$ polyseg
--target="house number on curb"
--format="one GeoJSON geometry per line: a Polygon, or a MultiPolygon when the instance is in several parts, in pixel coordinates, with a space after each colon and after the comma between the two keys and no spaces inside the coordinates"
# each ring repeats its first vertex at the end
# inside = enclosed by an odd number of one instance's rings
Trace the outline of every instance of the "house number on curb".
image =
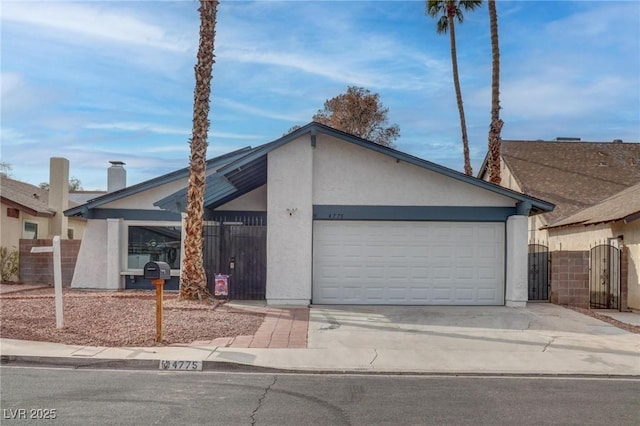
{"type": "Polygon", "coordinates": [[[202,371],[202,361],[191,361],[169,360],[161,360],[159,366],[159,370],[169,370],[192,371],[202,371]]]}

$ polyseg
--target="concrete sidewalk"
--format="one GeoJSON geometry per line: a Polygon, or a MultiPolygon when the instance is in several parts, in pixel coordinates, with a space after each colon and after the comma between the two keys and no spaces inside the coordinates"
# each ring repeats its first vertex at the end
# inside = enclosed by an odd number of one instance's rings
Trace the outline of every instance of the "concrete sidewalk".
{"type": "MultiPolygon", "coordinates": [[[[309,309],[307,344],[297,348],[251,347],[233,347],[214,341],[180,345],[134,348],[90,347],[0,339],[2,360],[5,365],[14,362],[56,364],[74,366],[113,366],[127,368],[158,368],[160,360],[202,360],[205,369],[228,368],[268,368],[272,369],[323,372],[470,374],[561,375],[640,376],[640,335],[628,332],[601,321],[559,306],[540,303],[523,308],[489,307],[316,307],[309,309]]],[[[286,322],[291,328],[294,321],[286,322]]]]}

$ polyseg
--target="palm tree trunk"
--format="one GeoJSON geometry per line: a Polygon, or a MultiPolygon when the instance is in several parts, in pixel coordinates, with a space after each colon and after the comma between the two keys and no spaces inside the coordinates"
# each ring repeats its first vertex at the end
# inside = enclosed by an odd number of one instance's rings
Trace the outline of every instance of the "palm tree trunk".
{"type": "Polygon", "coordinates": [[[500,66],[500,58],[498,37],[497,14],[495,0],[489,0],[488,5],[490,24],[492,55],[492,93],[491,120],[488,138],[488,157],[489,181],[497,184],[501,184],[501,160],[500,156],[501,142],[501,131],[504,123],[500,118],[499,86],[500,66]]]}
{"type": "Polygon", "coordinates": [[[450,11],[448,18],[451,46],[451,52],[453,72],[453,77],[460,119],[462,138],[464,162],[464,168],[465,174],[470,176],[473,174],[470,159],[469,148],[465,118],[458,72],[455,36],[455,26],[454,21],[455,15],[450,11]]]}
{"type": "Polygon", "coordinates": [[[214,45],[216,18],[218,0],[201,0],[199,9],[201,21],[199,43],[195,68],[195,83],[192,137],[190,141],[190,167],[187,194],[187,214],[185,228],[185,249],[180,287],[180,299],[202,299],[210,296],[207,287],[203,258],[203,220],[206,165],[206,156],[208,141],[209,120],[208,120],[212,72],[214,61],[214,45]]]}

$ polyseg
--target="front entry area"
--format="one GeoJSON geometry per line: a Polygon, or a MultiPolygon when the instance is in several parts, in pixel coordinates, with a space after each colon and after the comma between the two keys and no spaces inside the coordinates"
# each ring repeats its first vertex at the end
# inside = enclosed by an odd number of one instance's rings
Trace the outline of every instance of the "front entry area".
{"type": "Polygon", "coordinates": [[[484,222],[404,222],[382,221],[315,221],[313,228],[313,267],[312,304],[442,305],[504,305],[505,233],[504,223],[484,222]]]}

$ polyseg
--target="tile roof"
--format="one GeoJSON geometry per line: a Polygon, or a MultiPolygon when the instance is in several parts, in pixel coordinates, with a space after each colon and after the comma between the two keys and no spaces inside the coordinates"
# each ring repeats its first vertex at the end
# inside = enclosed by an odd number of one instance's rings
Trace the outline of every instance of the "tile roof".
{"type": "Polygon", "coordinates": [[[505,164],[509,169],[525,194],[548,201],[556,205],[554,211],[543,214],[549,223],[557,222],[581,210],[591,206],[619,192],[640,181],[640,143],[586,142],[503,141],[501,154],[505,164]]]}
{"type": "Polygon", "coordinates": [[[593,206],[588,208],[557,222],[552,224],[550,227],[556,227],[574,225],[589,225],[610,222],[620,220],[625,220],[629,221],[640,219],[640,183],[639,183],[620,192],[593,206]]]}
{"type": "Polygon", "coordinates": [[[51,217],[55,214],[55,210],[48,208],[48,191],[34,185],[16,180],[0,175],[0,195],[3,201],[13,204],[17,207],[22,209],[35,216],[51,217]]]}

